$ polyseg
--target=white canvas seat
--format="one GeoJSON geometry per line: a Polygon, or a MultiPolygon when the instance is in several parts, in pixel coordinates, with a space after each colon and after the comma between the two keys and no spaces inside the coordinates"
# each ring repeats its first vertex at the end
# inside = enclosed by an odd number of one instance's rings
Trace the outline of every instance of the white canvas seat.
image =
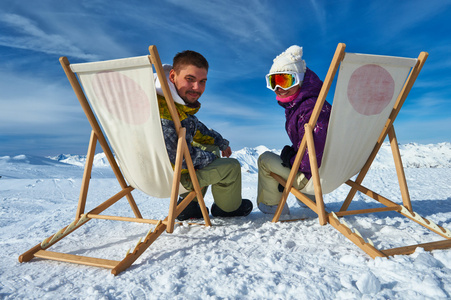
{"type": "MultiPolygon", "coordinates": [[[[70,65],[71,70],[77,74],[89,102],[105,133],[125,178],[131,186],[142,191],[151,196],[162,198],[170,197],[174,172],[167,153],[163,136],[155,87],[153,70],[148,56],[143,56],[116,60],[70,65]]],[[[180,184],[180,193],[187,192],[180,184]]]]}
{"type": "Polygon", "coordinates": [[[166,79],[156,46],[149,46],[150,55],[106,61],[70,65],[66,57],[60,58],[60,62],[83,109],[91,125],[92,129],[77,210],[73,222],[20,256],[19,261],[24,262],[36,257],[110,268],[115,276],[127,268],[165,231],[171,233],[174,228],[175,219],[192,200],[197,197],[207,227],[211,224],[188,149],[185,136],[186,130],[181,125],[166,79]],[[46,250],[91,219],[103,219],[147,223],[155,225],[148,233],[122,261],[117,261],[53,252],[46,250]],[[85,214],[85,208],[93,163],[97,142],[101,146],[121,187],[120,191],[85,214]],[[171,164],[166,149],[161,125],[153,67],[159,80],[178,135],[177,155],[175,165],[171,164]],[[162,220],[144,219],[131,193],[135,188],[151,196],[159,198],[170,198],[168,216],[162,220]],[[128,200],[135,217],[109,216],[101,213],[124,197],[128,200]],[[179,183],[183,161],[185,161],[194,187],[194,191],[188,191],[179,183]],[[177,204],[179,194],[189,192],[182,202],[177,204]]]}
{"type": "MultiPolygon", "coordinates": [[[[374,147],[378,138],[381,133],[399,95],[410,71],[416,65],[417,59],[401,58],[350,53],[346,53],[341,63],[337,81],[323,158],[321,166],[318,170],[323,194],[327,194],[333,191],[360,171],[366,162],[374,147]]],[[[313,180],[310,180],[302,191],[308,194],[314,194],[313,180]]]]}
{"type": "Polygon", "coordinates": [[[290,192],[310,208],[317,213],[321,226],[329,223],[372,257],[412,253],[416,247],[421,246],[428,250],[451,247],[451,232],[413,212],[393,124],[427,57],[427,53],[422,52],[417,59],[399,57],[346,53],[344,44],[339,44],[324,82],[314,110],[306,129],[289,177],[285,180],[277,174],[270,173],[285,188],[272,222],[277,222],[290,192]],[[396,211],[445,238],[446,240],[433,243],[391,249],[379,250],[360,236],[357,231],[352,231],[345,222],[341,223],[339,217],[384,211],[396,211]],[[403,204],[399,205],[361,185],[382,144],[388,135],[395,163],[403,204]],[[320,168],[317,165],[312,132],[333,81],[338,70],[334,96],[324,152],[320,168]],[[338,212],[326,212],[322,196],[333,191],[344,183],[352,187],[338,212]],[[304,188],[300,191],[292,186],[302,158],[307,148],[312,172],[312,177],[304,188]],[[348,208],[357,191],[362,193],[381,203],[385,207],[350,211],[348,208]],[[315,195],[316,202],[309,199],[305,194],[315,195]],[[350,179],[357,174],[355,181],[350,179]]]}

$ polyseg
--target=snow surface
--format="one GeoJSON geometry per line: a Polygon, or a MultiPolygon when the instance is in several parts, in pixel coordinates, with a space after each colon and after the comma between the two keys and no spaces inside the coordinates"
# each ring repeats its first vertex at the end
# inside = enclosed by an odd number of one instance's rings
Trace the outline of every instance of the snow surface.
{"type": "MultiPolygon", "coordinates": [[[[271,223],[271,216],[265,215],[256,209],[247,217],[228,219],[211,217],[213,227],[180,225],[171,235],[165,233],[126,271],[115,277],[106,269],[45,260],[37,258],[27,263],[18,263],[18,256],[71,222],[75,216],[85,157],[81,156],[37,157],[21,155],[0,157],[0,232],[2,251],[0,258],[0,299],[238,299],[449,299],[451,295],[451,250],[436,250],[429,253],[420,248],[412,255],[372,259],[330,225],[320,226],[314,213],[297,205],[292,195],[289,199],[292,217],[308,217],[303,222],[271,223]]],[[[414,211],[446,228],[451,228],[451,143],[429,145],[409,144],[400,146],[414,211]]],[[[100,220],[92,220],[54,246],[49,250],[119,260],[145,235],[152,225],[100,220]]],[[[394,212],[389,212],[346,218],[348,223],[359,230],[364,237],[370,237],[376,246],[382,249],[443,239],[394,212]]],[[[400,204],[400,197],[389,144],[385,144],[363,184],[400,204]]],[[[97,154],[89,192],[87,210],[118,191],[118,185],[103,154],[97,154]]],[[[232,155],[241,161],[242,169],[243,197],[252,200],[255,208],[257,181],[256,158],[268,148],[262,146],[238,150],[232,155]]],[[[156,199],[134,190],[134,196],[144,217],[157,219],[165,217],[168,206],[168,199],[156,199]]],[[[338,210],[348,190],[345,185],[325,196],[326,209],[338,210]]],[[[122,200],[106,212],[109,214],[133,215],[126,200],[122,200]]],[[[376,202],[358,194],[350,208],[377,207],[376,202]]],[[[207,192],[206,203],[210,206],[213,200],[211,194],[207,192]]]]}

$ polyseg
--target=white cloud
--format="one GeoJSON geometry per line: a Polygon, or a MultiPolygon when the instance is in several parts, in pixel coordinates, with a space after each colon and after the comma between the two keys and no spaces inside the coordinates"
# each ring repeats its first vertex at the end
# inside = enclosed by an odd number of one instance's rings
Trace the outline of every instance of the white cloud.
{"type": "Polygon", "coordinates": [[[233,95],[226,96],[222,96],[212,95],[214,96],[205,97],[203,101],[201,97],[200,100],[202,106],[201,110],[202,114],[212,116],[221,116],[225,118],[240,118],[244,120],[254,120],[263,119],[267,116],[260,107],[256,107],[252,108],[249,104],[239,103],[239,99],[248,98],[242,95],[238,97],[234,97],[233,95]]]}
{"type": "Polygon", "coordinates": [[[449,130],[451,127],[451,117],[443,117],[445,118],[423,119],[422,118],[416,119],[413,118],[409,120],[396,120],[394,124],[398,141],[398,142],[403,143],[414,142],[425,143],[451,142],[451,131],[449,130]]]}
{"type": "Polygon", "coordinates": [[[430,118],[439,117],[445,115],[447,117],[448,113],[446,108],[449,106],[449,95],[431,89],[431,92],[426,93],[419,97],[408,97],[401,111],[404,114],[410,118],[414,118],[418,120],[418,118],[430,118]]]}
{"type": "Polygon", "coordinates": [[[310,0],[310,2],[313,8],[318,24],[321,29],[322,32],[325,36],[327,28],[327,23],[326,12],[323,5],[317,0],[310,0]]]}
{"type": "Polygon", "coordinates": [[[57,34],[48,33],[43,30],[32,20],[20,15],[4,13],[0,15],[0,22],[9,29],[8,32],[3,33],[0,37],[0,45],[7,47],[23,49],[47,53],[56,54],[66,53],[71,56],[88,60],[98,58],[94,55],[85,53],[83,50],[73,44],[69,39],[57,34]]]}
{"type": "Polygon", "coordinates": [[[0,111],[0,132],[11,134],[43,134],[47,133],[56,134],[69,134],[81,126],[82,128],[85,123],[89,126],[74,94],[69,85],[42,79],[38,80],[28,76],[16,76],[10,73],[6,74],[0,73],[0,90],[2,90],[0,97],[0,104],[2,108],[0,111]]]}
{"type": "Polygon", "coordinates": [[[282,149],[284,145],[291,144],[283,125],[276,122],[269,121],[264,124],[252,124],[248,125],[236,124],[228,122],[215,124],[214,129],[221,133],[222,136],[230,141],[230,145],[234,151],[247,147],[254,147],[264,145],[269,148],[282,149]]]}
{"type": "Polygon", "coordinates": [[[368,50],[376,54],[398,55],[406,52],[415,54],[422,50],[429,51],[430,56],[396,122],[400,128],[413,136],[414,132],[409,126],[415,126],[416,131],[433,131],[448,137],[446,130],[437,128],[450,125],[444,119],[449,112],[449,92],[450,78],[447,71],[450,65],[448,35],[435,32],[449,32],[449,23],[443,21],[450,6],[446,1],[430,1],[426,7],[422,1],[391,3],[380,1],[365,3],[355,0],[331,1],[318,0],[283,2],[263,0],[237,1],[180,1],[108,1],[102,0],[62,1],[50,0],[37,1],[25,0],[13,5],[12,1],[0,1],[0,49],[2,56],[0,79],[0,132],[14,132],[18,135],[52,133],[55,138],[50,143],[77,135],[81,127],[89,131],[89,125],[57,61],[56,56],[67,55],[71,61],[106,59],[146,54],[149,43],[157,45],[163,62],[168,62],[178,50],[191,49],[201,52],[210,62],[209,84],[203,107],[199,113],[200,119],[231,139],[234,145],[240,147],[264,144],[276,148],[288,142],[284,128],[284,114],[265,87],[264,77],[275,56],[292,44],[302,44],[308,65],[323,79],[338,41],[347,42],[351,52],[368,50]],[[430,121],[437,113],[441,113],[441,120],[430,121]]]}
{"type": "Polygon", "coordinates": [[[387,28],[391,30],[384,30],[383,34],[386,39],[389,37],[399,39],[408,30],[425,26],[425,22],[429,23],[434,21],[435,16],[443,12],[447,8],[449,8],[451,4],[447,1],[428,1],[426,5],[423,0],[413,0],[409,1],[385,2],[383,6],[378,3],[373,3],[372,7],[373,15],[379,22],[386,22],[385,26],[381,26],[380,29],[387,28]]]}

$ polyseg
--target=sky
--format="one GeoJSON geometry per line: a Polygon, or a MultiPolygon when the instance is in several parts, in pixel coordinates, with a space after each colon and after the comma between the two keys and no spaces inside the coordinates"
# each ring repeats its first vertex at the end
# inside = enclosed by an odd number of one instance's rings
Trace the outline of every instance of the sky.
{"type": "MultiPolygon", "coordinates": [[[[428,52],[429,56],[395,123],[395,128],[399,143],[438,143],[451,141],[451,21],[451,2],[446,0],[364,1],[359,0],[241,1],[192,1],[172,0],[168,1],[66,0],[1,0],[0,5],[0,156],[25,154],[48,156],[62,154],[86,154],[91,128],[59,63],[58,58],[65,55],[73,63],[147,55],[149,45],[156,45],[163,63],[172,63],[173,56],[178,52],[189,49],[202,53],[210,63],[206,90],[200,99],[202,107],[197,116],[203,123],[219,132],[229,141],[233,150],[263,145],[277,150],[290,143],[284,128],[285,121],[284,110],[278,105],[273,92],[266,88],[265,78],[275,57],[291,45],[303,46],[305,62],[320,78],[324,79],[338,43],[345,43],[347,52],[400,56],[416,58],[422,50],[428,52]]],[[[333,104],[331,93],[326,99],[333,104]]]]}

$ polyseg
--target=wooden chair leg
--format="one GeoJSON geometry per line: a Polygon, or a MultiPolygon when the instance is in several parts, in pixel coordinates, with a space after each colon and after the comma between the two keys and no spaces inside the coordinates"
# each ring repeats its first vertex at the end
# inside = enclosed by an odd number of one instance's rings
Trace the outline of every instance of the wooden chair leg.
{"type": "MultiPolygon", "coordinates": [[[[187,145],[185,144],[184,150],[184,154],[185,160],[187,163],[188,169],[190,176],[199,205],[205,222],[205,226],[211,226],[211,222],[209,216],[202,193],[202,190],[199,184],[197,177],[187,145]]],[[[184,139],[184,143],[186,143],[186,139],[184,139]]]]}
{"type": "Polygon", "coordinates": [[[320,225],[324,225],[327,224],[327,219],[322,194],[322,190],[319,176],[319,172],[317,163],[316,154],[313,137],[312,128],[309,124],[305,124],[305,132],[307,140],[307,144],[309,155],[310,166],[311,168],[315,194],[317,208],[319,220],[320,225]]]}
{"type": "Polygon", "coordinates": [[[280,200],[274,216],[273,217],[272,221],[273,223],[278,222],[282,212],[287,200],[289,194],[290,189],[286,185],[282,195],[281,200],[280,200]]]}
{"type": "Polygon", "coordinates": [[[392,125],[388,132],[389,137],[393,156],[398,178],[401,194],[403,200],[403,204],[411,213],[413,210],[409,193],[406,180],[404,169],[402,163],[401,157],[395,132],[394,128],[392,125]]]}
{"type": "Polygon", "coordinates": [[[186,128],[181,128],[179,132],[178,142],[177,147],[176,159],[174,169],[174,174],[170,201],[168,217],[168,224],[166,230],[168,233],[172,233],[174,228],[175,218],[177,216],[175,213],[179,191],[180,178],[182,167],[184,146],[185,144],[183,142],[185,138],[186,132],[186,128]]]}
{"type": "Polygon", "coordinates": [[[96,146],[97,142],[97,138],[95,132],[93,130],[91,134],[86,161],[84,171],[79,199],[75,220],[79,219],[84,212],[86,203],[87,196],[91,175],[95,153],[96,146]]]}

